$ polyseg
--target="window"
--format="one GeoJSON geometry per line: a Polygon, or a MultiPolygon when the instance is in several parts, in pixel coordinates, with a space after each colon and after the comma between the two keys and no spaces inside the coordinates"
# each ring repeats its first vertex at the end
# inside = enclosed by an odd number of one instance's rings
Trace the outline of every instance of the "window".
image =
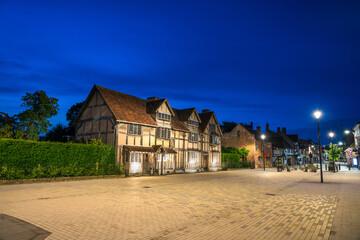
{"type": "Polygon", "coordinates": [[[210,124],[209,127],[210,132],[211,132],[215,131],[216,127],[216,125],[214,124],[210,124]]]}
{"type": "Polygon", "coordinates": [[[139,162],[140,163],[141,162],[140,153],[137,153],[131,152],[131,162],[139,162]]]}
{"type": "Polygon", "coordinates": [[[171,114],[161,113],[163,112],[158,112],[157,114],[157,118],[163,120],[170,121],[171,119],[171,114]]]}
{"type": "Polygon", "coordinates": [[[240,137],[240,130],[237,131],[237,136],[240,137]]]}
{"type": "Polygon", "coordinates": [[[166,139],[170,139],[171,135],[171,129],[169,128],[158,128],[157,131],[157,137],[160,138],[166,139]]]}
{"type": "Polygon", "coordinates": [[[219,136],[210,136],[210,143],[215,144],[219,144],[219,136]]]}
{"type": "Polygon", "coordinates": [[[195,126],[199,126],[199,122],[195,120],[191,120],[190,118],[189,123],[189,125],[195,126]]]}
{"type": "Polygon", "coordinates": [[[257,152],[258,150],[258,145],[255,146],[256,150],[257,152]]]}
{"type": "Polygon", "coordinates": [[[198,142],[198,133],[192,132],[190,134],[189,141],[194,142],[198,142]]]}
{"type": "Polygon", "coordinates": [[[130,124],[128,128],[128,134],[135,135],[141,135],[141,125],[130,124]]]}
{"type": "Polygon", "coordinates": [[[198,159],[198,152],[194,151],[189,151],[189,163],[192,164],[197,163],[198,159]]]}

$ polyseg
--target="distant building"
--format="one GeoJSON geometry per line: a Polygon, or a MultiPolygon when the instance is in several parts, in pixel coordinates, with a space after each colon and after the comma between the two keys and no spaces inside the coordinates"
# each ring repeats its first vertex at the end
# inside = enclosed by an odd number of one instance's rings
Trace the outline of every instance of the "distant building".
{"type": "Polygon", "coordinates": [[[284,157],[283,162],[284,164],[288,164],[291,165],[297,163],[297,156],[295,150],[297,150],[295,144],[287,134],[286,132],[286,128],[282,128],[280,131],[280,127],[277,128],[277,132],[271,131],[269,127],[269,124],[266,124],[266,135],[268,139],[272,144],[273,150],[273,162],[276,162],[279,157],[284,157]]]}
{"type": "Polygon", "coordinates": [[[265,159],[267,166],[271,166],[272,161],[272,146],[268,139],[264,139],[264,146],[261,137],[261,127],[257,127],[256,131],[253,128],[253,124],[251,121],[250,125],[242,124],[238,124],[232,129],[223,130],[222,145],[224,147],[234,147],[240,149],[244,147],[250,151],[246,161],[252,162],[253,160],[255,163],[255,167],[263,167],[263,158],[265,159]]]}
{"type": "Polygon", "coordinates": [[[167,99],[162,99],[155,97],[148,98],[147,100],[95,85],[88,96],[78,116],[75,135],[76,139],[88,139],[100,137],[106,144],[115,146],[117,163],[125,165],[125,175],[138,175],[165,174],[179,172],[215,171],[221,169],[221,138],[222,134],[214,112],[207,110],[199,115],[195,108],[179,110],[171,107],[167,99]]]}

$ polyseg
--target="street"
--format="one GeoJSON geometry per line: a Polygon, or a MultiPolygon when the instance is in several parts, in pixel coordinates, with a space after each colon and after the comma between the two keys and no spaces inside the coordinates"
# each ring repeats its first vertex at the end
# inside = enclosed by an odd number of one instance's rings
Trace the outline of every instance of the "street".
{"type": "MultiPolygon", "coordinates": [[[[260,169],[233,170],[220,172],[191,174],[183,174],[153,177],[138,177],[35,184],[0,185],[0,213],[28,222],[50,233],[47,239],[255,239],[360,239],[360,170],[342,171],[336,173],[324,172],[324,183],[320,184],[319,173],[297,171],[285,172],[276,172],[275,167],[264,171],[260,169]]],[[[0,229],[0,239],[10,235],[7,229],[0,229]]]]}

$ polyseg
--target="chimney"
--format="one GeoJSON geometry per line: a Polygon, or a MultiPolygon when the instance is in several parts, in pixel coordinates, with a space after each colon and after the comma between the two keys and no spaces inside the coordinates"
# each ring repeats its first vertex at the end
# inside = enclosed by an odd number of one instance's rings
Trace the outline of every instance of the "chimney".
{"type": "Polygon", "coordinates": [[[261,127],[259,126],[256,127],[258,134],[261,134],[261,127]]]}
{"type": "Polygon", "coordinates": [[[286,136],[286,128],[283,127],[282,130],[282,134],[283,132],[286,136]]]}
{"type": "Polygon", "coordinates": [[[253,122],[251,122],[250,125],[251,129],[253,129],[253,122]]]}
{"type": "Polygon", "coordinates": [[[266,133],[270,132],[269,131],[269,123],[266,123],[266,133]]]}
{"type": "Polygon", "coordinates": [[[204,109],[203,108],[202,113],[209,113],[211,111],[208,109],[204,109]]]}
{"type": "Polygon", "coordinates": [[[277,127],[277,133],[280,133],[280,127],[277,127]]]}
{"type": "Polygon", "coordinates": [[[160,98],[156,97],[149,97],[148,96],[147,101],[151,101],[160,100],[160,98]]]}

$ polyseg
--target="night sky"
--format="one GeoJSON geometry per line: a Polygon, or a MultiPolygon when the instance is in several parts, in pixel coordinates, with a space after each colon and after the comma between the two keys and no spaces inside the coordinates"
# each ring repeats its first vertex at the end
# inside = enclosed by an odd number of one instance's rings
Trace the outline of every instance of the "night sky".
{"type": "Polygon", "coordinates": [[[60,110],[58,116],[52,119],[52,124],[66,123],[65,114],[72,104],[85,100],[94,84],[144,98],[151,96],[167,98],[172,106],[178,108],[196,107],[199,112],[204,108],[214,110],[219,121],[252,122],[265,128],[267,121],[274,132],[278,126],[287,127],[289,133],[298,133],[300,137],[316,139],[317,129],[312,113],[316,108],[325,112],[321,122],[324,143],[329,141],[326,132],[336,130],[337,140],[341,140],[341,128],[352,128],[360,119],[359,103],[360,71],[360,1],[214,1],[89,1],[56,1],[0,0],[0,111],[15,114],[22,111],[20,98],[27,92],[43,90],[50,96],[59,98],[60,110]]]}

